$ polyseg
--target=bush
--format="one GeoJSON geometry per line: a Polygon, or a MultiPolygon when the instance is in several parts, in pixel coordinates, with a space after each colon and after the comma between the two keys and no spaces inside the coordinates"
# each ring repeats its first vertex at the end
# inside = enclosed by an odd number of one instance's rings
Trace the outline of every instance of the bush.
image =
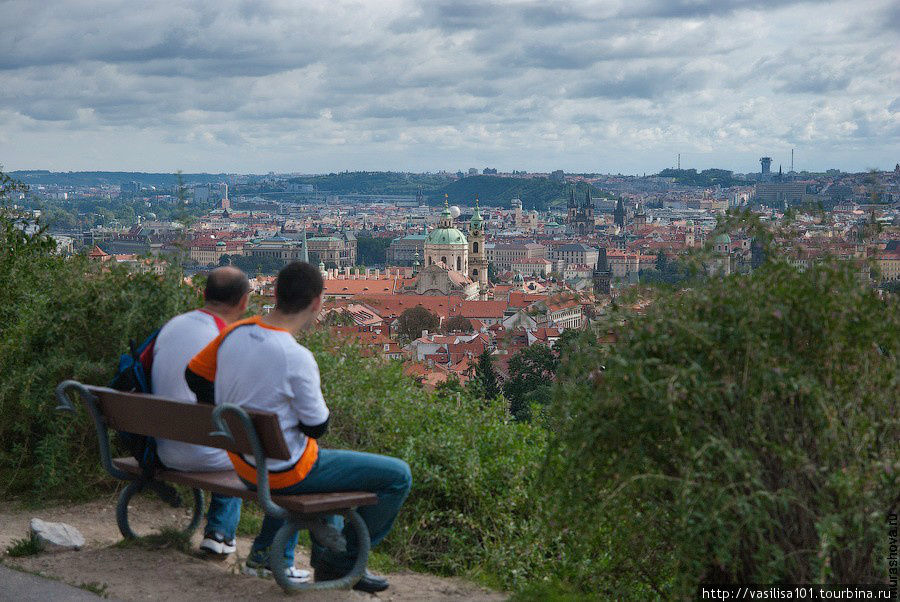
{"type": "Polygon", "coordinates": [[[54,243],[43,236],[27,237],[6,218],[0,218],[0,283],[0,322],[3,326],[0,341],[0,483],[0,498],[19,497],[34,499],[89,496],[102,478],[92,424],[80,408],[78,418],[55,411],[54,387],[68,377],[92,384],[106,385],[113,375],[119,354],[126,351],[129,338],[142,339],[166,319],[198,301],[196,293],[182,284],[180,273],[170,272],[163,276],[130,273],[121,267],[102,271],[83,257],[65,259],[53,254],[54,243]]]}
{"type": "Polygon", "coordinates": [[[897,511],[900,486],[900,422],[897,367],[900,348],[900,309],[896,300],[881,301],[875,292],[860,287],[851,268],[825,264],[802,273],[786,264],[771,261],[750,275],[707,281],[689,291],[663,291],[643,316],[612,316],[619,340],[611,353],[590,344],[567,356],[559,373],[553,413],[554,441],[546,488],[556,501],[555,524],[584,525],[584,538],[575,556],[600,551],[603,570],[595,563],[566,567],[562,574],[574,588],[627,598],[652,591],[661,598],[692,597],[700,581],[747,583],[804,582],[861,583],[886,580],[886,514],[897,511]]]}
{"type": "Polygon", "coordinates": [[[406,460],[412,468],[414,487],[393,531],[385,542],[385,550],[400,562],[440,574],[467,574],[493,585],[507,588],[523,584],[544,562],[545,550],[537,543],[542,536],[542,505],[530,495],[545,451],[546,432],[540,427],[511,422],[503,402],[486,402],[455,393],[444,396],[418,388],[411,379],[403,376],[400,363],[364,358],[354,346],[330,346],[325,333],[310,334],[304,342],[315,352],[322,373],[323,393],[334,415],[330,431],[321,442],[325,445],[392,455],[406,460]]]}

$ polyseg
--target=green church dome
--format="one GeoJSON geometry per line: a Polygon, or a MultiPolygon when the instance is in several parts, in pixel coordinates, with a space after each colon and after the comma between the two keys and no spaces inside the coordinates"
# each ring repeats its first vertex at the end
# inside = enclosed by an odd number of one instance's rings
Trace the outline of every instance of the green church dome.
{"type": "Polygon", "coordinates": [[[455,228],[437,228],[429,233],[425,240],[425,244],[444,245],[459,245],[463,246],[467,245],[467,240],[463,233],[459,230],[455,228]]]}

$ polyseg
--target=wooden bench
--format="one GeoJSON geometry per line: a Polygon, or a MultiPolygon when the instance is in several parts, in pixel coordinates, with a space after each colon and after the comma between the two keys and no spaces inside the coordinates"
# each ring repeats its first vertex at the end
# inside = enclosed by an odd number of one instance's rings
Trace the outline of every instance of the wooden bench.
{"type": "Polygon", "coordinates": [[[203,490],[258,501],[266,513],[286,520],[284,525],[277,533],[271,547],[270,566],[276,581],[286,592],[329,589],[347,589],[353,586],[365,573],[370,545],[369,532],[355,508],[378,503],[375,493],[356,491],[282,496],[270,494],[265,459],[289,460],[290,453],[276,415],[268,412],[247,411],[232,405],[214,406],[182,403],[150,395],[123,392],[103,387],[90,386],[69,379],[57,385],[56,394],[60,410],[76,411],[69,394],[76,391],[93,420],[99,444],[101,464],[113,478],[130,482],[119,495],[116,514],[119,528],[124,538],[135,538],[128,521],[128,505],[133,495],[145,489],[153,490],[175,506],[179,500],[167,499],[161,483],[179,484],[192,488],[194,501],[193,515],[184,532],[192,533],[202,520],[204,509],[203,490]],[[249,490],[233,471],[209,472],[183,472],[163,468],[148,476],[133,457],[111,458],[108,429],[217,448],[254,456],[257,469],[258,491],[249,490]],[[324,521],[329,514],[341,514],[356,532],[359,552],[352,571],[340,579],[304,584],[291,583],[285,576],[286,562],[283,551],[288,540],[298,529],[310,529],[322,544],[343,551],[346,543],[341,535],[324,521]]]}

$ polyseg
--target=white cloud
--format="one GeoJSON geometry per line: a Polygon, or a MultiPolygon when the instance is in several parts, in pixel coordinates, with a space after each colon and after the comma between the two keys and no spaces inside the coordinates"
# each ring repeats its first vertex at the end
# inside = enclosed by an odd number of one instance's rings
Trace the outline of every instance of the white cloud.
{"type": "Polygon", "coordinates": [[[0,160],[9,168],[121,169],[234,171],[374,169],[454,169],[484,162],[505,169],[645,172],[667,167],[679,151],[685,165],[753,171],[758,154],[785,155],[794,146],[809,168],[838,166],[850,169],[895,163],[900,152],[898,11],[890,0],[803,2],[728,0],[635,0],[627,2],[489,2],[474,0],[367,2],[222,1],[190,2],[0,2],[0,20],[21,25],[0,40],[0,160]]]}

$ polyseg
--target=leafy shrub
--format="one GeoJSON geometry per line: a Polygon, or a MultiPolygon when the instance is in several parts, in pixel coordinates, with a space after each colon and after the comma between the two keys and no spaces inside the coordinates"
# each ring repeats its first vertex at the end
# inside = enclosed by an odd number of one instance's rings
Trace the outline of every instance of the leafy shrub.
{"type": "Polygon", "coordinates": [[[620,338],[611,352],[589,344],[568,355],[559,373],[553,415],[554,442],[546,488],[556,500],[555,524],[583,525],[583,540],[570,550],[578,557],[593,550],[606,558],[603,571],[586,562],[583,571],[568,565],[562,573],[577,589],[628,598],[641,588],[664,599],[692,597],[700,581],[757,583],[790,582],[860,583],[886,580],[886,514],[897,511],[900,486],[900,414],[897,407],[900,312],[896,299],[883,301],[871,290],[860,287],[850,267],[820,265],[804,273],[773,260],[751,274],[698,283],[694,290],[663,292],[644,315],[614,315],[610,321],[620,338]]]}
{"type": "Polygon", "coordinates": [[[141,339],[166,319],[198,301],[196,293],[181,283],[180,273],[170,272],[163,276],[131,273],[115,266],[103,272],[83,257],[66,259],[53,254],[54,243],[42,235],[27,237],[6,218],[0,218],[0,302],[0,442],[0,497],[25,497],[36,499],[90,495],[101,476],[93,427],[82,411],[78,418],[55,411],[54,387],[68,377],[92,384],[108,384],[120,353],[126,352],[129,338],[141,339]]]}
{"type": "Polygon", "coordinates": [[[304,342],[315,352],[321,370],[324,396],[334,414],[331,429],[321,442],[324,446],[343,447],[396,456],[410,463],[415,484],[390,537],[385,542],[385,550],[402,563],[442,574],[468,574],[498,586],[511,587],[522,583],[545,562],[544,551],[537,542],[542,536],[542,506],[530,496],[545,450],[546,433],[541,427],[511,422],[503,402],[485,402],[460,394],[441,396],[416,387],[412,380],[403,376],[401,364],[362,358],[354,346],[331,346],[324,333],[308,335],[304,342]]]}

